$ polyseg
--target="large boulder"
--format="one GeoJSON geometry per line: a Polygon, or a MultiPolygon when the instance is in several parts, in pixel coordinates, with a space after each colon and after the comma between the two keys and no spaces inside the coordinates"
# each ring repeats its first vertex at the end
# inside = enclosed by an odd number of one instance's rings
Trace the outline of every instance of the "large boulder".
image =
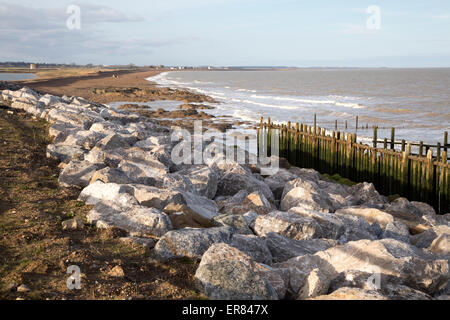
{"type": "Polygon", "coordinates": [[[411,243],[417,247],[420,248],[430,248],[434,240],[442,235],[445,235],[450,236],[450,227],[445,225],[439,225],[441,226],[434,227],[422,233],[415,235],[411,237],[411,243]]]}
{"type": "Polygon", "coordinates": [[[72,161],[61,171],[59,178],[59,184],[64,187],[84,187],[88,186],[94,174],[100,168],[97,164],[92,164],[86,161],[72,161]]]}
{"type": "Polygon", "coordinates": [[[254,260],[254,261],[268,265],[272,265],[272,255],[264,238],[261,238],[254,235],[249,235],[235,234],[230,245],[238,249],[242,252],[246,254],[254,260]]]}
{"type": "Polygon", "coordinates": [[[383,233],[382,238],[387,239],[385,238],[390,238],[398,240],[403,242],[410,243],[410,236],[408,227],[403,223],[399,221],[395,221],[387,224],[383,233]]]}
{"type": "Polygon", "coordinates": [[[347,190],[354,198],[354,205],[373,206],[377,207],[382,208],[386,205],[388,201],[386,197],[380,195],[376,190],[373,184],[365,182],[361,183],[351,186],[347,190]]]}
{"type": "Polygon", "coordinates": [[[213,219],[213,223],[218,226],[228,226],[234,228],[235,232],[239,234],[246,234],[253,235],[253,233],[250,228],[251,222],[247,219],[245,215],[238,215],[220,214],[222,215],[215,216],[213,219]]]}
{"type": "MultiPolygon", "coordinates": [[[[128,176],[122,171],[118,169],[114,168],[106,167],[95,172],[92,176],[90,183],[93,183],[97,181],[100,181],[104,183],[128,184],[132,182],[128,176]]],[[[92,165],[100,165],[95,163],[92,165]]]]}
{"type": "MultiPolygon", "coordinates": [[[[250,172],[243,167],[237,164],[230,165],[231,167],[224,171],[223,170],[218,184],[217,195],[232,196],[242,190],[245,190],[249,193],[260,191],[270,202],[274,202],[274,197],[272,192],[268,186],[264,182],[259,180],[253,176],[250,172]]],[[[221,172],[219,168],[213,166],[217,172],[221,172]]]]}
{"type": "Polygon", "coordinates": [[[166,189],[162,189],[150,186],[133,184],[129,186],[133,189],[133,194],[134,196],[142,206],[151,207],[156,208],[161,210],[165,208],[169,203],[176,204],[184,204],[185,202],[182,193],[176,190],[166,189]]]}
{"type": "Polygon", "coordinates": [[[343,215],[350,215],[364,218],[366,220],[371,224],[377,222],[380,226],[380,227],[384,229],[390,223],[394,222],[394,219],[392,215],[386,212],[376,208],[371,207],[359,206],[355,206],[353,207],[349,207],[340,209],[336,211],[336,214],[343,215]]]}
{"type": "Polygon", "coordinates": [[[96,181],[83,189],[78,198],[79,201],[83,201],[89,205],[95,205],[100,202],[115,203],[123,207],[127,207],[135,205],[139,205],[138,201],[131,195],[134,192],[130,186],[117,184],[113,183],[104,183],[100,181],[96,181]]]}
{"type": "Polygon", "coordinates": [[[218,208],[215,202],[205,197],[199,196],[188,192],[180,191],[181,197],[173,197],[173,201],[169,202],[163,209],[164,212],[168,213],[171,218],[175,228],[192,227],[209,227],[213,226],[212,219],[219,214],[218,208]]]}
{"type": "Polygon", "coordinates": [[[280,294],[284,295],[285,288],[283,279],[271,270],[255,262],[246,254],[232,247],[223,243],[219,243],[211,246],[203,256],[195,275],[199,287],[210,299],[225,300],[274,300],[280,298],[275,287],[279,287],[280,294]]]}
{"type": "Polygon", "coordinates": [[[233,231],[230,227],[219,227],[217,228],[202,229],[188,228],[171,231],[165,234],[157,243],[152,253],[152,258],[160,261],[164,261],[176,258],[181,258],[186,257],[199,260],[212,244],[217,243],[230,243],[232,239],[233,231]]]}
{"type": "Polygon", "coordinates": [[[319,239],[297,240],[291,239],[280,235],[276,233],[271,232],[266,234],[264,238],[272,256],[273,262],[277,263],[286,261],[292,258],[300,256],[309,254],[313,254],[317,252],[326,250],[339,244],[336,240],[328,239],[319,239]]]}
{"type": "Polygon", "coordinates": [[[217,191],[218,179],[218,174],[212,169],[207,166],[194,166],[177,172],[177,177],[182,176],[187,178],[196,194],[212,199],[215,197],[217,191]]]}
{"type": "Polygon", "coordinates": [[[294,207],[300,207],[309,210],[328,212],[333,211],[333,205],[328,194],[319,187],[316,181],[306,179],[302,177],[300,177],[287,183],[284,189],[280,206],[280,210],[287,211],[294,207]]]}
{"type": "Polygon", "coordinates": [[[291,213],[279,211],[274,211],[266,215],[256,217],[254,226],[254,230],[257,235],[262,237],[271,232],[275,232],[286,237],[297,240],[309,239],[322,237],[322,229],[316,221],[310,218],[304,217],[291,213]]]}
{"type": "Polygon", "coordinates": [[[395,219],[400,221],[407,225],[409,229],[411,234],[416,234],[421,233],[427,230],[433,226],[424,217],[421,210],[412,204],[405,198],[398,198],[386,206],[385,211],[393,216],[395,219]]]}
{"type": "Polygon", "coordinates": [[[339,239],[345,232],[347,226],[340,217],[330,213],[326,213],[318,211],[309,210],[302,207],[294,207],[289,210],[290,213],[294,213],[300,216],[313,219],[319,224],[322,230],[322,237],[330,239],[339,239]]]}
{"type": "Polygon", "coordinates": [[[397,277],[403,285],[425,292],[432,295],[438,292],[449,282],[449,261],[444,259],[438,260],[432,254],[405,243],[392,239],[374,240],[365,240],[355,241],[312,254],[293,258],[285,262],[275,265],[277,267],[290,269],[290,283],[292,292],[297,292],[304,282],[309,272],[318,267],[331,279],[336,278],[339,273],[351,270],[366,272],[373,274],[382,274],[397,277]]]}
{"type": "Polygon", "coordinates": [[[66,145],[74,146],[78,146],[86,150],[92,149],[103,137],[104,139],[104,135],[92,131],[86,130],[81,130],[79,131],[73,132],[68,134],[66,138],[61,144],[66,145]]]}
{"type": "Polygon", "coordinates": [[[279,169],[277,173],[266,178],[265,178],[264,182],[268,185],[274,195],[275,199],[277,200],[281,200],[284,188],[286,183],[290,181],[295,180],[298,176],[289,171],[285,169],[279,169]]]}
{"type": "Polygon", "coordinates": [[[327,295],[323,295],[312,298],[309,300],[389,300],[387,297],[378,292],[374,290],[365,290],[357,288],[353,288],[343,287],[327,295]]]}
{"type": "Polygon", "coordinates": [[[156,209],[137,206],[132,206],[129,208],[122,208],[117,206],[113,203],[103,202],[98,202],[87,216],[88,222],[95,224],[97,228],[116,228],[121,229],[127,232],[132,236],[139,237],[160,237],[172,229],[172,226],[169,217],[165,214],[156,209]]]}
{"type": "Polygon", "coordinates": [[[54,159],[60,162],[68,163],[72,160],[84,160],[85,151],[81,147],[75,146],[58,145],[52,144],[48,144],[46,150],[46,157],[54,159]]]}

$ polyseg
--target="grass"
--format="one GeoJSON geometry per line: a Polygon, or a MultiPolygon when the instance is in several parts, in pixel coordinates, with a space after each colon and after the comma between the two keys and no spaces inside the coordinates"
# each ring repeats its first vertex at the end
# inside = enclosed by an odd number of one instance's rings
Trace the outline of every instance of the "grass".
{"type": "Polygon", "coordinates": [[[358,184],[346,178],[341,177],[339,174],[330,175],[328,174],[322,174],[322,177],[326,180],[330,180],[346,186],[352,186],[358,184]]]}

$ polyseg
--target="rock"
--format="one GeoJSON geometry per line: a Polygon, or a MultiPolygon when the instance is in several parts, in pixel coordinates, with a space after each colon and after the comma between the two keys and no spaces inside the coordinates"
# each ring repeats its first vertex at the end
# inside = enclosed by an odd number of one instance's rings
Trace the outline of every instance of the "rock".
{"type": "Polygon", "coordinates": [[[80,128],[75,126],[63,123],[61,124],[57,123],[49,127],[49,132],[48,132],[50,137],[55,139],[53,143],[60,143],[66,140],[67,136],[72,133],[76,132],[80,130],[80,128]]]}
{"type": "Polygon", "coordinates": [[[127,237],[123,237],[119,238],[119,240],[125,243],[137,245],[140,245],[149,249],[153,249],[156,244],[158,240],[157,239],[149,238],[145,238],[129,236],[127,237]]]}
{"type": "Polygon", "coordinates": [[[345,243],[351,241],[355,241],[363,239],[376,240],[378,239],[377,232],[379,232],[376,227],[372,227],[373,225],[371,225],[363,218],[357,216],[334,214],[343,223],[345,227],[345,231],[343,235],[339,239],[340,243],[345,243]]]}
{"type": "Polygon", "coordinates": [[[444,284],[448,281],[449,277],[448,266],[449,262],[445,260],[430,260],[430,256],[424,252],[408,244],[392,239],[374,240],[376,241],[365,240],[355,241],[320,252],[316,254],[328,263],[337,272],[341,272],[351,270],[357,270],[372,273],[380,273],[397,277],[401,279],[403,284],[413,288],[433,294],[444,284]]]}
{"type": "Polygon", "coordinates": [[[300,177],[287,183],[284,189],[280,206],[280,210],[287,211],[294,207],[300,207],[304,209],[325,212],[329,212],[333,210],[333,205],[328,195],[324,191],[319,188],[318,184],[314,181],[300,177]]]}
{"type": "Polygon", "coordinates": [[[290,181],[295,180],[298,176],[285,169],[279,169],[277,173],[271,176],[267,177],[264,181],[269,187],[273,193],[276,200],[281,200],[284,188],[286,183],[290,181]]]}
{"type": "Polygon", "coordinates": [[[386,212],[392,215],[395,219],[400,221],[407,225],[410,230],[410,234],[416,234],[421,233],[427,230],[431,227],[428,222],[427,222],[422,218],[422,214],[420,210],[410,203],[407,199],[403,198],[398,198],[389,204],[385,209],[386,212]]]}
{"type": "Polygon", "coordinates": [[[216,196],[218,181],[218,176],[216,172],[210,168],[206,166],[193,166],[193,167],[179,171],[178,170],[177,174],[184,176],[189,180],[197,194],[212,199],[216,196]]]}
{"type": "Polygon", "coordinates": [[[344,234],[346,229],[346,225],[342,221],[339,216],[333,214],[316,211],[305,209],[302,207],[294,207],[289,210],[290,213],[294,213],[300,216],[312,219],[316,221],[320,225],[322,232],[322,237],[330,239],[338,239],[344,234]]]}
{"type": "MultiPolygon", "coordinates": [[[[375,222],[371,224],[371,229],[373,234],[379,239],[381,239],[383,235],[383,231],[379,224],[376,222],[375,222]]],[[[409,232],[408,233],[409,235],[409,232]]]]}
{"type": "Polygon", "coordinates": [[[216,228],[202,229],[187,228],[168,232],[158,241],[152,253],[152,258],[153,258],[159,261],[165,261],[170,259],[186,257],[196,259],[200,259],[212,244],[217,243],[230,243],[232,236],[232,229],[228,227],[220,227],[216,228]]]}
{"type": "Polygon", "coordinates": [[[382,238],[387,239],[385,238],[390,238],[398,240],[403,242],[410,243],[410,236],[408,227],[403,223],[399,221],[396,221],[388,223],[383,233],[382,238]]]}
{"type": "Polygon", "coordinates": [[[71,161],[61,172],[58,180],[60,185],[63,187],[80,187],[84,188],[84,187],[88,186],[95,172],[99,169],[99,165],[90,163],[86,161],[71,161]]]}
{"type": "Polygon", "coordinates": [[[18,291],[16,292],[24,293],[29,292],[31,291],[29,287],[24,284],[22,284],[18,286],[16,290],[18,291]]]}
{"type": "Polygon", "coordinates": [[[130,146],[126,141],[117,134],[110,134],[98,142],[96,146],[99,148],[103,150],[111,150],[121,148],[129,148],[130,146]]]}
{"type": "Polygon", "coordinates": [[[253,211],[260,215],[266,214],[274,210],[275,206],[270,203],[261,192],[258,191],[246,196],[245,198],[241,199],[244,193],[239,193],[223,202],[220,203],[220,211],[227,214],[236,215],[242,215],[250,211],[253,211]]]}
{"type": "Polygon", "coordinates": [[[277,263],[286,261],[294,257],[310,254],[313,254],[319,251],[323,251],[337,245],[337,241],[329,239],[319,239],[299,240],[295,240],[288,238],[282,236],[276,233],[271,232],[265,235],[266,242],[272,256],[273,262],[277,263]]]}
{"type": "Polygon", "coordinates": [[[114,277],[123,278],[125,275],[123,268],[121,266],[117,265],[108,272],[108,275],[112,277],[114,277]]]}
{"type": "Polygon", "coordinates": [[[163,164],[156,160],[152,160],[147,163],[135,162],[123,160],[118,164],[118,169],[125,173],[125,174],[130,180],[140,184],[151,185],[155,186],[161,184],[160,182],[166,174],[168,170],[163,164]]]}
{"type": "Polygon", "coordinates": [[[364,218],[367,221],[372,224],[372,223],[377,222],[382,229],[385,229],[388,224],[394,222],[393,216],[379,209],[375,208],[360,206],[355,207],[349,207],[340,209],[336,211],[336,214],[345,215],[351,215],[364,218]]]}
{"type": "Polygon", "coordinates": [[[306,278],[304,284],[300,289],[297,298],[299,300],[303,300],[327,294],[330,282],[330,279],[317,268],[312,270],[306,278]]]}
{"type": "Polygon", "coordinates": [[[67,134],[66,139],[60,144],[74,146],[78,146],[85,150],[90,150],[105,136],[99,133],[87,130],[82,130],[74,132],[74,131],[67,134]]]}
{"type": "Polygon", "coordinates": [[[242,190],[245,190],[250,193],[257,191],[260,191],[270,202],[274,202],[274,197],[272,192],[268,186],[264,182],[260,181],[251,175],[253,174],[246,170],[241,166],[236,163],[233,167],[225,171],[221,177],[219,181],[218,186],[217,195],[232,196],[242,190]]]}
{"type": "MultiPolygon", "coordinates": [[[[95,172],[92,176],[90,183],[91,184],[97,181],[100,181],[104,183],[126,184],[131,183],[130,179],[128,177],[124,172],[118,169],[114,168],[107,167],[102,169],[95,172]]],[[[94,164],[92,165],[96,165],[98,164],[94,164]]]]}
{"type": "Polygon", "coordinates": [[[394,284],[388,283],[381,287],[381,293],[385,296],[390,300],[409,300],[407,301],[416,300],[435,300],[431,296],[425,293],[415,289],[410,288],[406,286],[399,284],[394,284]]]}
{"type": "Polygon", "coordinates": [[[274,211],[264,216],[258,216],[255,222],[254,230],[258,236],[264,236],[270,232],[275,232],[286,237],[297,240],[320,238],[322,235],[322,230],[318,224],[313,219],[304,217],[291,213],[278,211],[274,211]]]}
{"type": "Polygon", "coordinates": [[[46,150],[46,154],[48,158],[52,158],[61,162],[68,163],[72,160],[83,160],[84,155],[85,151],[82,150],[81,147],[70,146],[49,144],[46,150]]]}
{"type": "Polygon", "coordinates": [[[62,229],[65,230],[71,230],[82,229],[84,226],[83,222],[79,217],[75,217],[77,218],[70,219],[62,222],[62,229]]]}
{"type": "Polygon", "coordinates": [[[48,107],[54,105],[54,104],[62,102],[61,98],[48,94],[47,94],[43,96],[38,100],[43,103],[48,107]]]}
{"type": "Polygon", "coordinates": [[[435,239],[442,235],[450,235],[450,227],[449,227],[445,225],[441,225],[441,226],[434,227],[422,233],[415,235],[411,237],[411,243],[415,246],[419,248],[430,248],[430,247],[435,239]]]}
{"type": "MultiPolygon", "coordinates": [[[[221,243],[211,246],[203,256],[195,275],[199,287],[210,299],[225,300],[269,300],[278,299],[277,291],[264,275],[265,268],[252,260],[249,256],[242,252],[225,244],[221,243]]],[[[282,282],[282,279],[277,279],[282,282]]]]}
{"type": "Polygon", "coordinates": [[[114,203],[118,206],[125,207],[130,207],[134,205],[138,205],[138,201],[130,194],[133,193],[133,189],[129,186],[112,183],[105,183],[97,181],[83,189],[78,198],[79,201],[83,201],[90,205],[95,205],[100,202],[114,203]]]}
{"type": "Polygon", "coordinates": [[[247,219],[242,215],[238,215],[220,214],[222,215],[215,216],[213,219],[213,223],[217,225],[218,226],[227,226],[232,227],[235,231],[235,233],[242,234],[246,234],[253,235],[253,233],[250,228],[250,223],[251,225],[252,221],[247,219]]]}
{"type": "Polygon", "coordinates": [[[313,298],[310,300],[389,300],[389,299],[376,291],[370,290],[372,291],[355,288],[348,288],[344,287],[337,290],[328,295],[324,295],[313,298]]]}
{"type": "Polygon", "coordinates": [[[110,203],[100,202],[88,213],[87,218],[88,222],[94,224],[99,228],[103,228],[107,229],[112,227],[124,230],[132,236],[141,237],[161,237],[173,228],[168,216],[156,209],[137,206],[133,206],[129,208],[122,208],[110,203]]]}
{"type": "Polygon", "coordinates": [[[441,234],[435,239],[433,241],[429,248],[430,250],[436,254],[450,256],[450,234],[441,234]]]}
{"type": "Polygon", "coordinates": [[[164,209],[168,204],[185,204],[186,202],[183,197],[182,193],[176,190],[164,189],[143,185],[134,184],[129,186],[133,189],[133,196],[138,200],[139,204],[143,206],[156,208],[160,210],[164,209]]]}
{"type": "Polygon", "coordinates": [[[218,208],[215,202],[205,197],[200,196],[187,192],[180,192],[182,199],[176,198],[177,201],[171,202],[164,207],[163,211],[169,214],[173,223],[175,228],[188,227],[208,227],[213,226],[212,219],[219,214],[218,208]],[[184,213],[181,215],[178,213],[184,213]]]}
{"type": "Polygon", "coordinates": [[[346,190],[356,199],[355,205],[374,206],[378,206],[376,207],[383,208],[387,203],[387,198],[379,194],[372,183],[363,182],[365,183],[360,183],[350,187],[346,190]]]}
{"type": "Polygon", "coordinates": [[[100,121],[100,117],[96,118],[82,114],[67,110],[67,107],[66,110],[54,108],[50,110],[47,116],[48,121],[55,123],[63,123],[78,127],[79,127],[85,130],[89,130],[93,123],[100,121]]]}
{"type": "Polygon", "coordinates": [[[251,204],[258,207],[265,207],[269,209],[272,208],[273,210],[273,206],[268,200],[259,190],[248,195],[245,201],[243,202],[247,201],[251,204]]]}
{"type": "Polygon", "coordinates": [[[265,239],[258,237],[254,235],[249,235],[235,234],[232,239],[231,246],[237,248],[242,252],[246,254],[255,261],[263,264],[270,265],[272,264],[272,255],[266,243],[265,239]]]}
{"type": "Polygon", "coordinates": [[[356,201],[352,195],[347,191],[349,188],[339,183],[322,180],[318,180],[318,185],[321,190],[327,194],[332,206],[332,211],[335,211],[339,209],[353,205],[356,201]]]}
{"type": "Polygon", "coordinates": [[[422,216],[429,216],[433,218],[436,218],[436,213],[433,207],[430,205],[426,203],[413,201],[409,203],[416,208],[422,216]]]}

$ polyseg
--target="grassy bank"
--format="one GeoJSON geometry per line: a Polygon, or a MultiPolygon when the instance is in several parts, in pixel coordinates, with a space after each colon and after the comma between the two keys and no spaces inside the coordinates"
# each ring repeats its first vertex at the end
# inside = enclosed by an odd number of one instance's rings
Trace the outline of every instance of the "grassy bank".
{"type": "Polygon", "coordinates": [[[46,146],[50,141],[47,134],[48,124],[44,121],[33,119],[26,115],[7,108],[0,103],[0,277],[0,299],[175,299],[197,299],[202,298],[195,289],[193,278],[197,263],[189,261],[174,261],[167,264],[150,263],[147,258],[148,252],[144,247],[122,242],[119,237],[123,236],[119,230],[99,230],[86,224],[82,229],[71,231],[62,231],[61,221],[77,216],[83,219],[90,208],[77,200],[80,190],[59,188],[58,183],[59,167],[55,161],[46,158],[45,153],[46,146]],[[67,269],[71,265],[78,265],[82,271],[81,290],[69,290],[66,285],[67,269]],[[112,277],[108,271],[119,265],[124,270],[124,276],[112,277]],[[19,285],[24,285],[30,289],[26,292],[18,292],[19,285]]]}

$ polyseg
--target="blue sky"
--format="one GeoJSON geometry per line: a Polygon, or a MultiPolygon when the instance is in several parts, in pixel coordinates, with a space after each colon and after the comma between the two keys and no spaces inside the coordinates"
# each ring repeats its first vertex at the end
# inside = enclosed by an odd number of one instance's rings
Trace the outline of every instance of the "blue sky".
{"type": "Polygon", "coordinates": [[[43,0],[38,2],[27,0],[16,1],[0,0],[0,60],[77,63],[114,64],[214,65],[218,66],[243,65],[331,66],[366,67],[450,67],[450,0],[408,1],[398,0],[344,1],[318,0],[312,1],[276,0],[151,0],[147,1],[127,0],[92,1],[88,2],[43,0]],[[81,10],[81,30],[69,30],[66,26],[67,15],[66,10],[69,4],[77,4],[81,10]],[[369,30],[365,23],[370,16],[365,9],[376,4],[381,10],[380,30],[369,30]]]}

